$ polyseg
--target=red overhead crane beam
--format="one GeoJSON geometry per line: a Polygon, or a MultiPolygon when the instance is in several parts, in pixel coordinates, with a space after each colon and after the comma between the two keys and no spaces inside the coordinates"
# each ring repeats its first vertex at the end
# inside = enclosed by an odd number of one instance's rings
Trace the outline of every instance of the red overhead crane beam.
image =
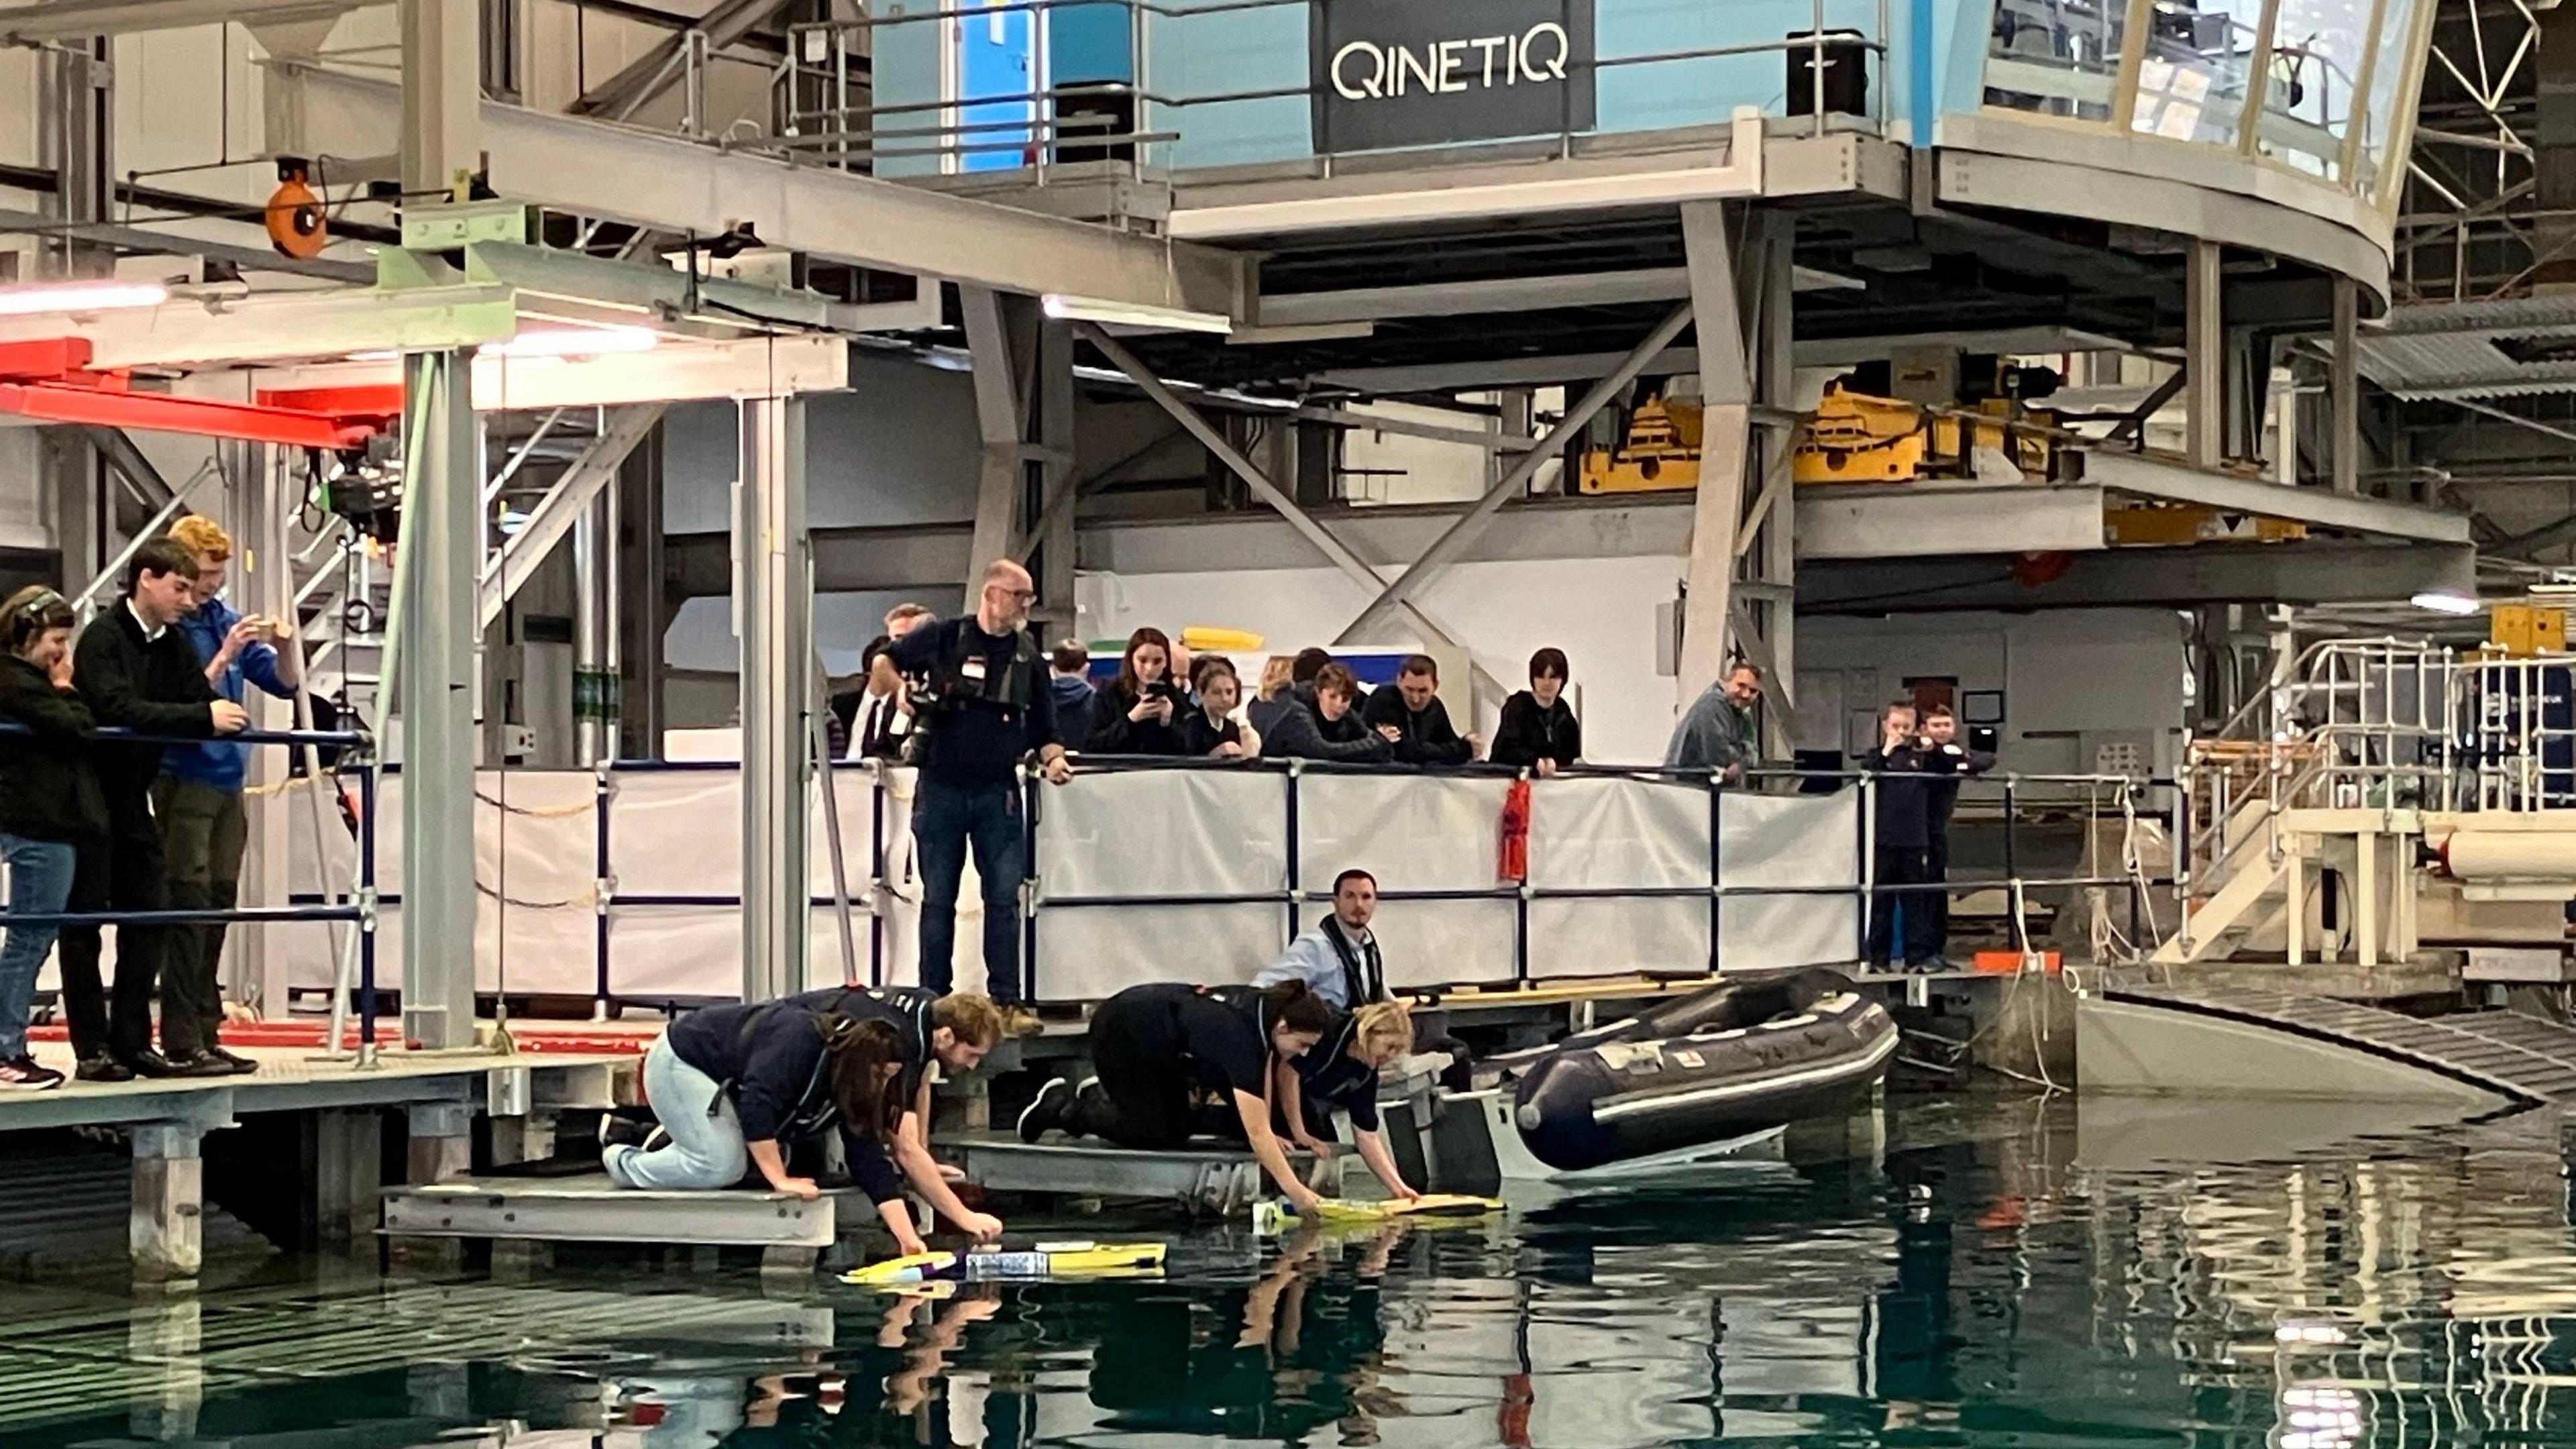
{"type": "Polygon", "coordinates": [[[401,411],[398,387],[388,399],[369,389],[369,396],[332,399],[349,405],[333,409],[270,406],[268,394],[258,406],[131,390],[125,374],[89,371],[90,346],[84,338],[64,338],[0,344],[0,412],[47,422],[114,427],[335,451],[362,447],[401,411]]]}

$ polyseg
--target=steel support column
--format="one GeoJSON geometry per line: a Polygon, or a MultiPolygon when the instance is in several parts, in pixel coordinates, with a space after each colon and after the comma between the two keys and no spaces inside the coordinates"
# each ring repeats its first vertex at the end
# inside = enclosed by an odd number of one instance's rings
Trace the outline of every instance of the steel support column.
{"type": "Polygon", "coordinates": [[[1037,615],[1049,623],[1051,635],[1059,639],[1078,639],[1075,593],[1077,551],[1074,458],[1075,386],[1071,324],[1049,319],[1041,324],[1037,358],[1035,435],[1041,450],[1041,506],[1037,518],[1015,542],[1014,556],[1036,555],[1037,615]]]}
{"type": "Polygon", "coordinates": [[[2220,243],[2196,238],[2190,243],[2186,266],[2186,457],[2195,468],[2215,469],[2224,459],[2226,344],[2221,304],[2222,279],[2220,243]]]}
{"type": "Polygon", "coordinates": [[[464,1048],[474,1044],[475,944],[479,936],[473,811],[475,758],[476,587],[483,546],[482,456],[471,396],[471,353],[455,350],[406,354],[403,424],[405,507],[403,521],[414,555],[397,656],[403,801],[403,1023],[406,1037],[430,1048],[464,1048]]]}
{"type": "Polygon", "coordinates": [[[978,488],[970,555],[960,612],[972,612],[980,598],[982,564],[1010,552],[1020,533],[1028,481],[1029,431],[1034,412],[1034,385],[1041,317],[1033,300],[974,286],[959,287],[960,304],[971,353],[981,449],[978,488]]]}
{"type": "Polygon", "coordinates": [[[620,526],[615,542],[618,607],[611,618],[618,632],[619,753],[626,758],[657,758],[661,753],[663,637],[671,621],[666,601],[661,494],[661,429],[658,424],[629,455],[615,482],[620,526]]]}
{"type": "Polygon", "coordinates": [[[616,492],[603,488],[576,519],[573,535],[575,649],[573,701],[576,763],[587,768],[613,753],[613,730],[602,709],[602,680],[616,627],[609,596],[614,581],[613,528],[608,518],[616,492]]]}
{"type": "Polygon", "coordinates": [[[744,1000],[770,1000],[804,989],[809,952],[811,883],[808,878],[808,814],[813,765],[808,739],[813,698],[810,561],[806,511],[803,402],[792,397],[747,400],[741,405],[739,474],[733,523],[736,551],[734,595],[740,642],[744,1000]]]}
{"type": "Polygon", "coordinates": [[[481,0],[399,0],[402,71],[402,119],[399,146],[401,184],[408,195],[445,190],[463,200],[469,180],[481,170],[481,54],[479,30],[481,0]]]}
{"type": "Polygon", "coordinates": [[[2332,326],[2328,386],[2332,432],[2329,444],[2332,488],[2338,493],[2358,493],[2361,456],[2360,415],[2360,383],[2357,364],[2358,282],[2339,274],[2332,282],[2332,326]]]}
{"type": "MultiPolygon", "coordinates": [[[[1795,509],[1791,502],[1793,437],[1786,429],[1757,427],[1752,432],[1749,477],[1761,480],[1742,519],[1737,548],[1746,560],[1746,578],[1765,587],[1745,591],[1735,606],[1750,618],[1749,638],[1759,639],[1766,662],[1765,755],[1773,759],[1791,759],[1796,699],[1795,509]]],[[[1794,404],[1794,220],[1783,214],[1755,213],[1761,248],[1759,267],[1744,276],[1745,292],[1756,304],[1749,351],[1754,370],[1753,398],[1758,408],[1776,416],[1794,404]]]]}
{"type": "MultiPolygon", "coordinates": [[[[215,453],[226,484],[225,518],[236,544],[229,590],[234,609],[245,615],[289,620],[296,616],[291,546],[287,542],[287,509],[280,507],[278,484],[268,450],[257,443],[218,442],[215,453]]],[[[249,844],[241,874],[240,903],[248,907],[288,904],[289,810],[303,807],[299,794],[277,789],[289,778],[290,754],[280,748],[249,750],[245,810],[249,844]]],[[[276,930],[296,930],[251,922],[228,931],[230,999],[248,1002],[268,1016],[283,1017],[287,998],[286,955],[276,930]]],[[[243,700],[257,729],[295,728],[298,723],[294,706],[253,688],[243,700]]]]}

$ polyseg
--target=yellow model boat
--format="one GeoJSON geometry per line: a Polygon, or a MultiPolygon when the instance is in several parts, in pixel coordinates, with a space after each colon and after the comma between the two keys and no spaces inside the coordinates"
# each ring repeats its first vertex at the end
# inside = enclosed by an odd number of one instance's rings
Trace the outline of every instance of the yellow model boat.
{"type": "Polygon", "coordinates": [[[1036,1245],[1028,1250],[994,1250],[969,1252],[933,1251],[869,1264],[840,1275],[843,1282],[861,1286],[898,1286],[945,1280],[984,1281],[1030,1280],[1079,1276],[1129,1276],[1159,1272],[1166,1258],[1166,1243],[1102,1244],[1084,1241],[1036,1245]]]}

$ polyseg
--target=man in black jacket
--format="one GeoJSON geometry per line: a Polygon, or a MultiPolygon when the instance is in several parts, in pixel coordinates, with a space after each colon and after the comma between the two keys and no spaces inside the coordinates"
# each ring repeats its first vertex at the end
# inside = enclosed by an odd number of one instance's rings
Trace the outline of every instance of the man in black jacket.
{"type": "Polygon", "coordinates": [[[1863,767],[1874,778],[1874,874],[1878,891],[1870,901],[1866,951],[1872,970],[1888,970],[1899,946],[1908,968],[1927,968],[1935,952],[1930,930],[1932,893],[1903,888],[1921,886],[1931,881],[1928,824],[1930,785],[1927,744],[1919,737],[1917,708],[1909,701],[1897,701],[1881,711],[1882,741],[1878,750],[1864,760],[1863,767]]]}
{"type": "Polygon", "coordinates": [[[1390,742],[1396,762],[1420,765],[1456,765],[1471,762],[1481,750],[1482,741],[1473,735],[1462,736],[1452,725],[1443,703],[1437,698],[1438,666],[1428,655],[1412,655],[1402,661],[1395,687],[1372,690],[1362,710],[1363,722],[1390,742]]]}
{"type": "MultiPolygon", "coordinates": [[[[198,561],[185,547],[164,537],[143,544],[127,563],[126,596],[91,622],[74,649],[74,684],[100,725],[152,736],[199,738],[239,732],[248,722],[242,706],[215,695],[192,645],[170,626],[193,607],[198,561]]],[[[189,1050],[176,1061],[152,1048],[151,999],[170,933],[165,925],[129,924],[118,927],[118,959],[111,1010],[99,975],[100,931],[97,926],[66,926],[59,941],[63,985],[81,1080],[121,1080],[131,1076],[212,1076],[254,1071],[255,1063],[220,1049],[189,1050]]],[[[150,789],[161,768],[158,743],[102,743],[94,761],[108,809],[109,833],[105,851],[85,852],[74,892],[73,911],[143,912],[169,909],[161,830],[153,816],[150,789]]]]}
{"type": "Polygon", "coordinates": [[[1393,748],[1387,736],[1362,724],[1354,707],[1357,681],[1348,668],[1333,662],[1322,667],[1311,687],[1301,686],[1289,692],[1287,707],[1273,716],[1273,727],[1261,736],[1261,753],[1264,758],[1297,758],[1347,762],[1383,762],[1390,757],[1393,748]]]}

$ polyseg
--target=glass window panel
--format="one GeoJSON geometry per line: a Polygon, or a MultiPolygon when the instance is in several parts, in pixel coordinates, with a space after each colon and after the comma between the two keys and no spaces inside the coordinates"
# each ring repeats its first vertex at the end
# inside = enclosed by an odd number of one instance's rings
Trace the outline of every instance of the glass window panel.
{"type": "Polygon", "coordinates": [[[2263,151],[2315,176],[2339,178],[2341,145],[2355,112],[2354,93],[2373,7],[2369,0],[2281,0],[2259,143],[2263,151]]]}
{"type": "Polygon", "coordinates": [[[2395,124],[2395,106],[2407,80],[2422,69],[2426,56],[2409,52],[2421,0],[2386,0],[2380,26],[2380,36],[2361,119],[2364,129],[2354,185],[2378,193],[2378,178],[2395,124]]]}
{"type": "Polygon", "coordinates": [[[1990,36],[1985,102],[2018,110],[2100,121],[2110,120],[2126,17],[2125,0],[1998,0],[1990,36]]]}
{"type": "Polygon", "coordinates": [[[2133,131],[2225,147],[2236,145],[2253,72],[2262,0],[2209,0],[2196,6],[2184,0],[2157,0],[2139,71],[2139,87],[2130,122],[2133,131]]]}

